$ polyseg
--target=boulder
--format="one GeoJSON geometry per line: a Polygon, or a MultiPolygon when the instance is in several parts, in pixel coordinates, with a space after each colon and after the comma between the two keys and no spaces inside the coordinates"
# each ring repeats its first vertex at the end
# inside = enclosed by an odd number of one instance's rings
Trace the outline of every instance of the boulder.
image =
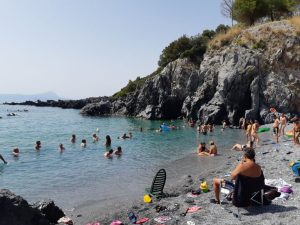
{"type": "Polygon", "coordinates": [[[52,223],[56,224],[59,219],[64,216],[65,216],[64,212],[58,207],[56,206],[52,200],[42,200],[44,201],[40,201],[33,204],[32,207],[38,210],[52,223]]]}
{"type": "Polygon", "coordinates": [[[40,211],[36,209],[31,207],[26,200],[21,197],[14,194],[8,190],[6,189],[0,189],[0,224],[7,225],[49,225],[51,224],[47,219],[40,211]]]}

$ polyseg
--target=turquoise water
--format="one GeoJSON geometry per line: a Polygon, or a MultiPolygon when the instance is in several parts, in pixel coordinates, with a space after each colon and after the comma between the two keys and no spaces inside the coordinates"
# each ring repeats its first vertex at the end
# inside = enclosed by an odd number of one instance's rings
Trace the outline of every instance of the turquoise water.
{"type": "Polygon", "coordinates": [[[183,157],[193,152],[200,141],[214,140],[218,145],[220,152],[224,151],[238,139],[242,139],[242,133],[235,130],[229,130],[222,132],[217,128],[214,134],[205,136],[197,134],[195,128],[186,127],[183,121],[176,121],[172,122],[181,129],[168,132],[158,133],[154,131],[162,121],[150,121],[124,117],[84,117],[80,115],[78,110],[51,108],[23,107],[19,106],[6,106],[0,105],[0,112],[0,138],[0,152],[9,163],[5,165],[0,161],[0,188],[7,188],[31,201],[35,201],[45,198],[51,198],[59,205],[63,207],[70,207],[90,201],[107,201],[123,196],[129,196],[137,191],[141,192],[153,177],[153,170],[161,165],[183,157]],[[106,159],[103,155],[105,151],[104,142],[106,134],[112,137],[112,149],[121,146],[124,152],[121,158],[106,159]],[[116,138],[126,132],[133,132],[133,140],[121,140],[116,138]],[[15,112],[19,115],[9,118],[5,115],[18,109],[28,109],[30,112],[15,112]],[[99,128],[100,141],[92,144],[92,134],[99,128]],[[18,159],[12,157],[11,151],[14,147],[19,147],[21,153],[18,159]],[[39,139],[42,143],[42,148],[39,152],[34,149],[34,142],[39,139]],[[83,149],[79,146],[82,138],[87,140],[87,148],[83,149]],[[75,144],[70,143],[70,136],[74,133],[78,137],[75,144]],[[63,143],[66,149],[62,154],[58,150],[59,143],[63,143]],[[140,132],[140,127],[144,129],[140,132]]]}

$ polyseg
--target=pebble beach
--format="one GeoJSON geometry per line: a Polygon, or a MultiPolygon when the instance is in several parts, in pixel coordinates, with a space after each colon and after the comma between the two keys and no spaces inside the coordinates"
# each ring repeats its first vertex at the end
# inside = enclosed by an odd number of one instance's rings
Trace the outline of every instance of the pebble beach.
{"type": "MultiPolygon", "coordinates": [[[[198,157],[196,153],[168,164],[163,167],[167,173],[167,179],[164,192],[171,196],[159,200],[153,199],[152,203],[143,203],[143,194],[137,199],[129,199],[125,202],[119,202],[115,200],[109,205],[105,209],[97,207],[97,203],[76,208],[71,212],[65,212],[72,219],[75,224],[85,224],[98,222],[105,225],[115,220],[121,221],[124,224],[131,224],[128,218],[127,213],[132,212],[136,215],[138,219],[145,218],[150,219],[143,224],[171,224],[269,224],[299,224],[300,218],[300,199],[299,195],[300,191],[300,184],[295,182],[295,177],[289,166],[289,162],[300,160],[300,147],[294,145],[291,139],[284,138],[280,138],[279,144],[275,144],[275,139],[271,132],[268,132],[260,134],[261,142],[260,140],[261,147],[256,147],[256,160],[261,166],[266,179],[281,179],[291,185],[293,192],[287,200],[281,199],[272,200],[272,204],[263,207],[253,206],[245,208],[240,208],[238,214],[238,209],[229,202],[226,202],[222,205],[210,203],[210,199],[214,198],[214,194],[212,190],[212,181],[214,177],[226,178],[235,167],[241,158],[243,153],[229,150],[216,157],[198,157]],[[191,195],[191,190],[198,190],[202,179],[208,183],[210,191],[197,196],[191,195]],[[189,207],[199,207],[196,212],[186,213],[189,207]],[[167,209],[157,212],[156,210],[158,206],[162,207],[167,209]],[[162,218],[166,221],[157,222],[159,218],[162,218]]],[[[153,170],[153,177],[159,168],[153,170]]],[[[149,180],[149,187],[153,181],[149,180]]]]}

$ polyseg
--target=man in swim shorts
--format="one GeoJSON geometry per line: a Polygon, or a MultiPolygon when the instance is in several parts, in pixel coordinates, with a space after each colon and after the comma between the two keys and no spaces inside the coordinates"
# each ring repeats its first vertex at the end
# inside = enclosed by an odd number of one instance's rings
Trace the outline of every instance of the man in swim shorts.
{"type": "MultiPolygon", "coordinates": [[[[251,150],[252,149],[247,149],[244,153],[243,159],[241,161],[232,172],[231,175],[231,181],[235,181],[239,173],[240,174],[244,176],[251,177],[253,178],[260,177],[262,173],[261,167],[257,164],[255,162],[255,151],[251,150]]],[[[213,181],[213,187],[215,195],[215,199],[212,199],[211,202],[220,204],[220,195],[221,187],[226,187],[231,186],[230,190],[233,190],[234,186],[233,187],[232,182],[222,179],[218,178],[214,178],[213,181]]]]}
{"type": "Polygon", "coordinates": [[[278,144],[278,137],[280,136],[279,132],[279,128],[280,122],[279,118],[275,115],[274,119],[273,130],[274,135],[276,135],[276,141],[278,144]]]}

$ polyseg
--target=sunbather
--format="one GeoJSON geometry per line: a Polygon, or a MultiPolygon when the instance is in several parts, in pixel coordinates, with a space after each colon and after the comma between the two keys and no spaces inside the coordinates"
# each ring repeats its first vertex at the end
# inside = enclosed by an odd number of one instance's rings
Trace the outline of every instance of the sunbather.
{"type": "MultiPolygon", "coordinates": [[[[231,181],[235,181],[238,175],[239,174],[240,174],[247,177],[256,178],[261,176],[262,172],[261,167],[257,164],[255,162],[255,151],[251,150],[252,149],[247,149],[244,154],[243,158],[240,163],[239,163],[231,174],[231,181]]],[[[226,186],[232,186],[230,181],[227,181],[223,179],[218,178],[214,178],[213,183],[213,187],[215,194],[215,199],[212,199],[211,202],[216,203],[220,203],[220,193],[221,187],[226,186]]]]}
{"type": "Polygon", "coordinates": [[[240,144],[236,144],[233,146],[231,150],[241,151],[246,149],[248,148],[253,149],[253,141],[249,141],[248,143],[244,145],[240,144]]]}

